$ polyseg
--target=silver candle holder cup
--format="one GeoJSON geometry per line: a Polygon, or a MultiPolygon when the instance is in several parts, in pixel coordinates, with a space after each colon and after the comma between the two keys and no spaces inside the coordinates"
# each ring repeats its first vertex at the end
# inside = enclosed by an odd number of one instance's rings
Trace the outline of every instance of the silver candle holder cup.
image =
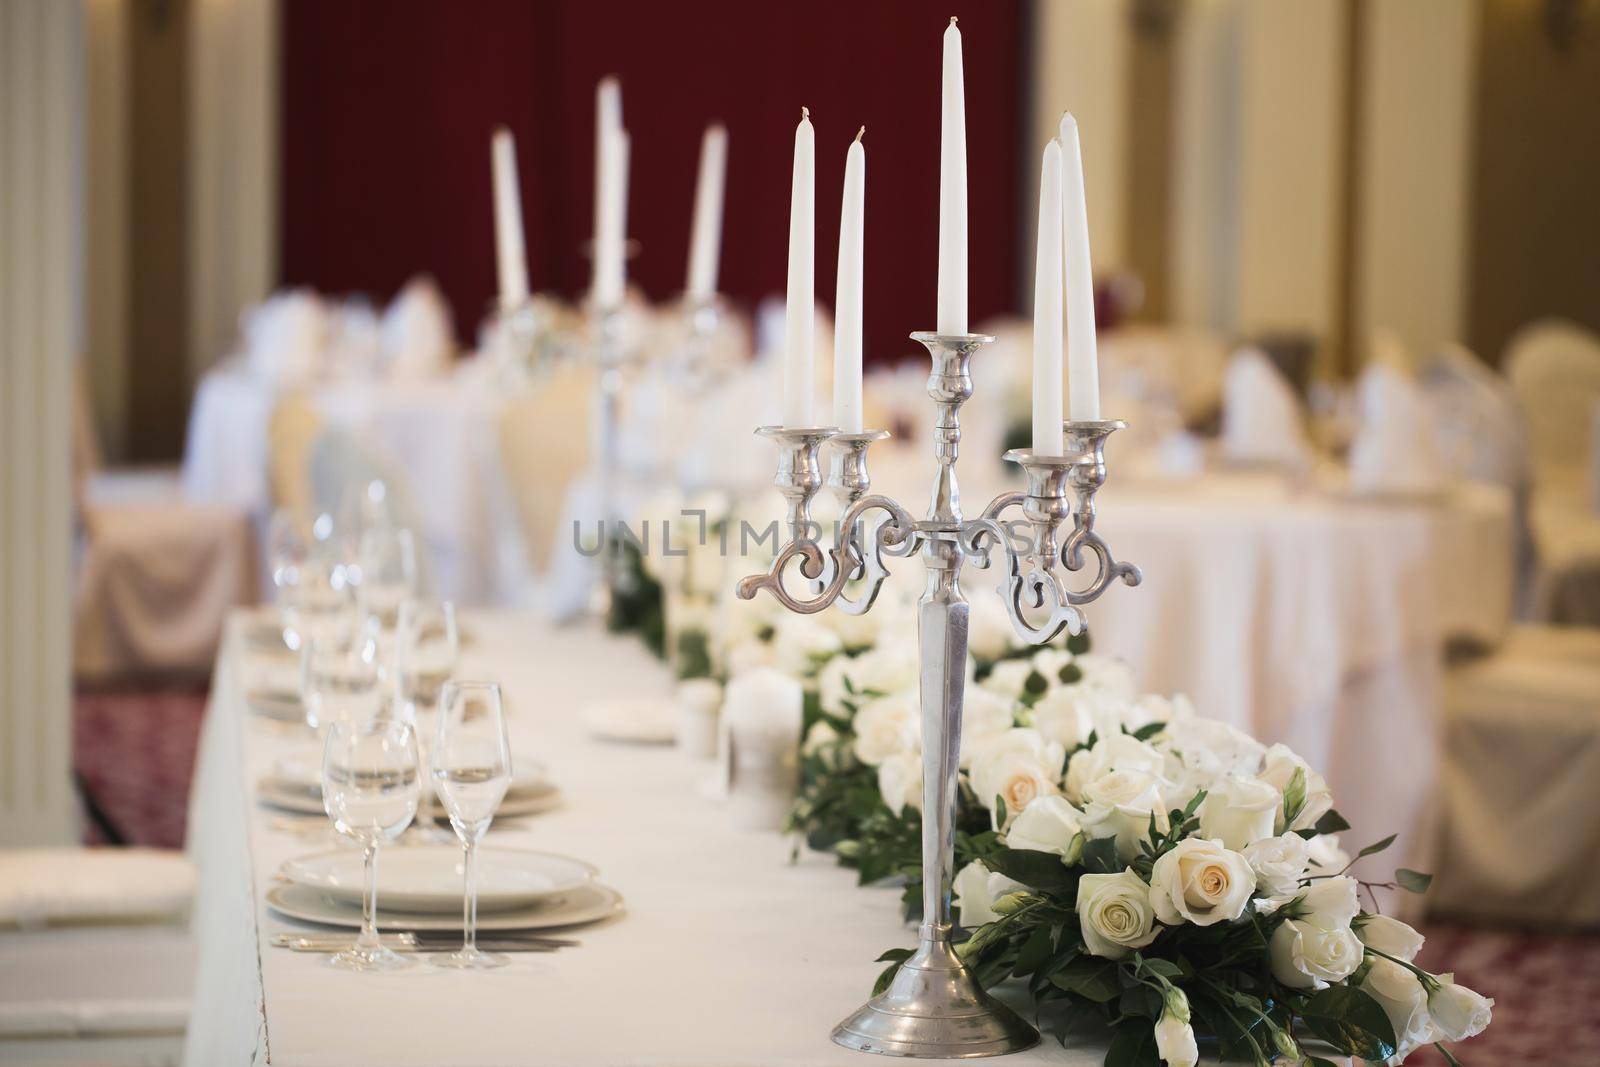
{"type": "Polygon", "coordinates": [[[1004,553],[1010,580],[1000,588],[1014,627],[1025,641],[1043,645],[1066,628],[1081,629],[1080,605],[1096,598],[1116,578],[1137,585],[1138,568],[1115,562],[1094,529],[1094,495],[1105,479],[1104,440],[1121,422],[1068,422],[1064,456],[1035,456],[1027,449],[1006,454],[1024,468],[1027,491],[1000,494],[973,520],[963,518],[956,472],[961,432],[958,410],[973,392],[969,361],[992,337],[973,334],[916,333],[911,336],[928,349],[932,363],[926,389],[935,406],[933,437],[936,478],[925,517],[918,520],[892,498],[872,494],[866,456],[872,444],[889,436],[879,429],[844,435],[828,428],[763,427],[757,432],[780,445],[776,485],[788,504],[790,536],[766,572],[741,579],[736,593],[747,600],[765,589],[790,611],[809,614],[834,607],[854,615],[869,610],[887,574],[883,554],[920,552],[928,577],[918,608],[923,755],[922,885],[923,913],[919,946],[883,991],[834,1027],[833,1041],[860,1051],[921,1058],[962,1058],[1001,1055],[1030,1047],[1040,1039],[1033,1027],[981,988],[950,942],[954,820],[966,668],[969,607],[959,582],[964,561],[986,568],[995,553],[1004,553]],[[810,501],[822,485],[817,456],[825,441],[831,449],[828,485],[846,507],[830,548],[825,552],[810,515],[810,501]],[[1003,514],[1016,505],[1033,534],[1031,543],[1019,550],[1001,524],[1003,514]],[[1084,590],[1069,589],[1062,572],[1082,569],[1085,549],[1096,555],[1101,567],[1084,590]],[[797,597],[784,587],[783,572],[797,558],[811,595],[797,597]],[[885,514],[870,536],[862,534],[864,517],[875,509],[885,514]]]}

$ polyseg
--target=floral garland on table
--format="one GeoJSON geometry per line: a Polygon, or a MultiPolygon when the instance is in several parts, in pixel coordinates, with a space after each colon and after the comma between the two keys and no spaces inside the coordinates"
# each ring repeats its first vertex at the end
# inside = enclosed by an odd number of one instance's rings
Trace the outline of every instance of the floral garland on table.
{"type": "MultiPolygon", "coordinates": [[[[1198,1061],[1197,1031],[1216,1042],[1221,1056],[1261,1065],[1303,1056],[1293,1034],[1304,1029],[1344,1054],[1396,1065],[1420,1045],[1459,1041],[1483,1030],[1493,1001],[1413,964],[1423,937],[1405,924],[1377,913],[1373,887],[1346,874],[1353,860],[1339,848],[1338,832],[1346,829],[1323,778],[1284,745],[1265,746],[1228,725],[1198,717],[1183,697],[1137,696],[1126,667],[1075,642],[1068,650],[1007,648],[982,659],[968,688],[956,818],[956,905],[968,937],[958,949],[984,986],[1022,981],[1044,1027],[1061,1036],[1088,1015],[1112,1028],[1106,1067],[1190,1067],[1198,1061]],[[1361,910],[1361,889],[1375,910],[1361,910]]],[[[921,781],[914,650],[889,645],[823,658],[814,672],[799,796],[790,821],[815,848],[830,849],[866,883],[904,878],[907,917],[919,907],[921,781]]],[[[1423,892],[1430,876],[1402,869],[1384,887],[1423,892]]],[[[880,991],[911,950],[887,951],[880,991]]],[[[1356,859],[1381,852],[1394,837],[1357,852],[1356,859]]]]}

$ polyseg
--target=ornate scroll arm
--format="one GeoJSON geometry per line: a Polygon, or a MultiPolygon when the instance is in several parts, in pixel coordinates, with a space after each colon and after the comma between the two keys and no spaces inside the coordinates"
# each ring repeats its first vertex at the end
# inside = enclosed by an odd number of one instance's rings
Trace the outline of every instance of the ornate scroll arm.
{"type": "Polygon", "coordinates": [[[889,497],[873,495],[860,498],[843,516],[834,546],[827,554],[832,560],[830,568],[819,544],[814,539],[794,537],[782,548],[765,574],[747,576],[737,583],[736,592],[741,599],[752,599],[764,588],[790,611],[802,614],[815,614],[840,601],[842,610],[858,615],[869,609],[889,572],[881,560],[884,549],[901,546],[916,536],[915,520],[889,497]],[[783,572],[792,559],[800,559],[800,574],[813,579],[827,571],[830,579],[813,598],[796,598],[784,587],[783,572]],[[875,507],[887,512],[890,519],[873,532],[871,552],[858,544],[852,533],[864,515],[875,507]],[[841,597],[846,583],[859,574],[865,584],[857,600],[841,597]]]}
{"type": "MultiPolygon", "coordinates": [[[[1020,491],[998,495],[985,509],[980,518],[964,525],[960,543],[978,567],[987,567],[995,545],[1003,552],[1007,565],[1007,578],[998,588],[1016,633],[1031,644],[1045,644],[1059,635],[1064,627],[1077,634],[1082,628],[1083,616],[1068,598],[1060,582],[1050,571],[1051,555],[1040,553],[1041,545],[1036,541],[1029,551],[1020,552],[1008,539],[999,517],[1010,506],[1026,506],[1028,496],[1020,491]],[[1041,621],[1030,620],[1028,613],[1048,608],[1048,613],[1041,621]]],[[[1036,527],[1034,537],[1041,535],[1036,527]]]]}

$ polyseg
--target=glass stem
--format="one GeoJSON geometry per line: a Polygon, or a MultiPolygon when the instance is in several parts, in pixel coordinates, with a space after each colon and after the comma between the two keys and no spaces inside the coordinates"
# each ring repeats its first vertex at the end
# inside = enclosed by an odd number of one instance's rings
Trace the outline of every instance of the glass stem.
{"type": "Polygon", "coordinates": [[[381,945],[376,926],[377,868],[377,845],[373,843],[364,847],[364,866],[365,882],[363,908],[363,923],[357,943],[358,948],[369,951],[378,949],[381,945]]]}
{"type": "Polygon", "coordinates": [[[464,952],[470,954],[477,952],[476,941],[477,901],[476,896],[476,841],[470,838],[464,844],[464,875],[465,881],[464,904],[464,952]]]}

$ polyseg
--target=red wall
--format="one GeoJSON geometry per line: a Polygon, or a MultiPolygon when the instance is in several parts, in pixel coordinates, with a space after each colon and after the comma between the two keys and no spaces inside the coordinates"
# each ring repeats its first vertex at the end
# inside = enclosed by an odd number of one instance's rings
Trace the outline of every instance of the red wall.
{"type": "Polygon", "coordinates": [[[941,35],[949,12],[960,15],[965,42],[968,123],[972,321],[1015,303],[1023,100],[1024,6],[1020,0],[971,4],[971,12],[911,2],[819,0],[795,5],[734,0],[626,5],[593,1],[429,3],[418,0],[289,0],[284,4],[282,281],[336,293],[359,291],[384,301],[416,271],[433,273],[454,307],[458,334],[469,341],[495,290],[488,142],[492,127],[504,122],[517,136],[532,287],[575,296],[587,286],[588,268],[578,249],[591,236],[594,82],[609,72],[622,78],[624,122],[633,138],[628,231],[643,247],[629,271],[653,299],[668,299],[682,289],[700,133],[708,121],[723,120],[731,139],[720,288],[747,304],[783,291],[792,136],[801,105],[810,107],[817,134],[818,294],[831,305],[845,148],[861,124],[867,131],[866,340],[868,359],[894,358],[908,349],[907,332],[932,327],[934,319],[941,35]]]}

